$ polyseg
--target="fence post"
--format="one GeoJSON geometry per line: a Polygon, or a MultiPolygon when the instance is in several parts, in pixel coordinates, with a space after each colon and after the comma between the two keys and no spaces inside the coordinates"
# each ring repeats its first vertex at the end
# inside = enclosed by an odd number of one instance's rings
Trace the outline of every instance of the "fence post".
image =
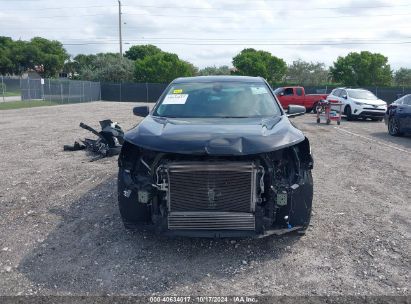
{"type": "Polygon", "coordinates": [[[49,93],[49,100],[51,103],[51,97],[52,99],[51,95],[52,97],[51,91],[50,78],[48,79],[49,93]]]}
{"type": "Polygon", "coordinates": [[[42,77],[40,81],[41,89],[41,97],[43,101],[45,100],[44,95],[44,80],[42,77]]]}
{"type": "Polygon", "coordinates": [[[61,98],[61,102],[64,103],[63,94],[63,85],[64,84],[60,83],[60,88],[61,98]]]}
{"type": "Polygon", "coordinates": [[[31,100],[31,95],[30,84],[30,80],[28,76],[27,80],[28,86],[28,98],[30,102],[31,100]]]}
{"type": "Polygon", "coordinates": [[[146,102],[148,102],[149,97],[148,84],[146,81],[146,102]]]}
{"type": "Polygon", "coordinates": [[[71,96],[71,82],[69,82],[68,85],[69,86],[68,89],[68,100],[70,104],[71,96]]]}
{"type": "Polygon", "coordinates": [[[82,88],[81,101],[84,102],[85,101],[84,88],[84,81],[82,81],[82,88]]]}
{"type": "Polygon", "coordinates": [[[1,75],[2,90],[3,102],[5,102],[4,89],[3,75],[1,75]]]}
{"type": "Polygon", "coordinates": [[[120,103],[122,100],[122,83],[120,82],[119,86],[120,84],[120,103]]]}

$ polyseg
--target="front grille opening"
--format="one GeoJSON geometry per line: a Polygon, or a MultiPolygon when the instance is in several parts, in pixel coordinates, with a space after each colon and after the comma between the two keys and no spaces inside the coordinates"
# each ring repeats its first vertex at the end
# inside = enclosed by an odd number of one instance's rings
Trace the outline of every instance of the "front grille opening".
{"type": "Polygon", "coordinates": [[[196,211],[219,212],[250,212],[254,211],[255,193],[256,187],[255,183],[257,171],[256,167],[253,163],[235,162],[224,162],[208,163],[188,162],[186,163],[172,163],[168,164],[167,168],[169,183],[168,204],[169,202],[169,212],[196,211]]]}

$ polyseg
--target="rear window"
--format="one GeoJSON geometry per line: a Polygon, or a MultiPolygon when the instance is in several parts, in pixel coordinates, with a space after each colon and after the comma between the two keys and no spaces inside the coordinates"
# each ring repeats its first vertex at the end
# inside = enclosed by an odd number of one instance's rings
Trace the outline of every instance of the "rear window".
{"type": "Polygon", "coordinates": [[[403,100],[403,104],[407,105],[411,105],[411,95],[406,95],[408,96],[405,96],[403,100]]]}

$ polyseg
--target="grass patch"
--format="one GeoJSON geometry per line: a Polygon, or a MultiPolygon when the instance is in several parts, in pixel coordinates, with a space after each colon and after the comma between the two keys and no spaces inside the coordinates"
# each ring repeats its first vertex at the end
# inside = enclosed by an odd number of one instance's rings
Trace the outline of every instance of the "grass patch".
{"type": "Polygon", "coordinates": [[[23,101],[22,101],[0,102],[0,110],[7,110],[25,108],[40,107],[45,106],[49,106],[61,104],[61,102],[42,100],[25,100],[23,101]]]}

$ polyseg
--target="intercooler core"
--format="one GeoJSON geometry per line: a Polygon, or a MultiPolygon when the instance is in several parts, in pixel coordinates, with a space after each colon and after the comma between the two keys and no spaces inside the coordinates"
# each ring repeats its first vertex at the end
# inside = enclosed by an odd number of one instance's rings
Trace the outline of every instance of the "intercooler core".
{"type": "Polygon", "coordinates": [[[254,212],[257,199],[256,192],[256,184],[258,168],[253,162],[170,162],[165,167],[168,177],[168,228],[173,229],[232,230],[255,230],[255,221],[254,212]]]}

